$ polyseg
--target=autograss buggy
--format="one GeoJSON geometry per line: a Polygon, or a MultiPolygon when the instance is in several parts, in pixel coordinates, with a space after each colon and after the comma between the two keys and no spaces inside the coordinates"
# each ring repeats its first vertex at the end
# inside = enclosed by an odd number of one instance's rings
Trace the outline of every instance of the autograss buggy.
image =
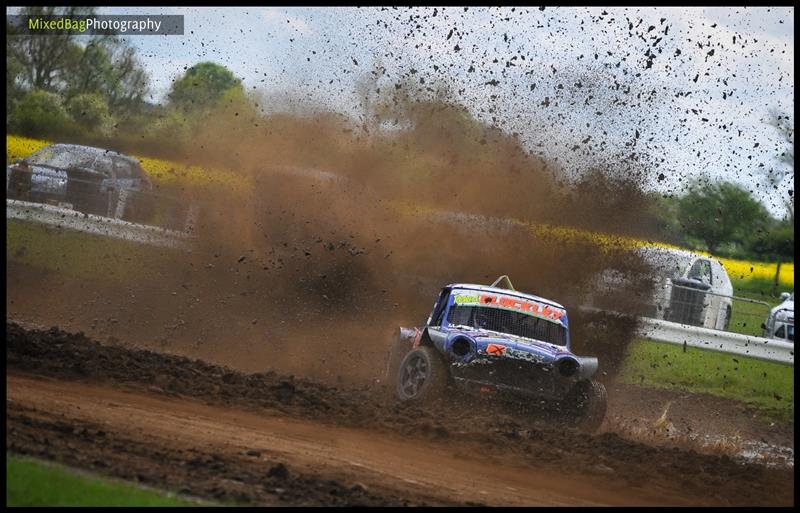
{"type": "Polygon", "coordinates": [[[570,415],[582,429],[594,431],[602,424],[607,408],[606,387],[592,379],[598,368],[598,358],[577,356],[570,351],[571,344],[566,310],[559,304],[536,296],[515,291],[507,276],[502,276],[490,286],[467,284],[450,284],[441,290],[425,326],[418,328],[400,328],[396,334],[389,355],[386,377],[393,394],[401,401],[421,403],[443,397],[446,391],[454,388],[474,392],[494,393],[504,398],[524,403],[538,400],[558,405],[570,415]]]}

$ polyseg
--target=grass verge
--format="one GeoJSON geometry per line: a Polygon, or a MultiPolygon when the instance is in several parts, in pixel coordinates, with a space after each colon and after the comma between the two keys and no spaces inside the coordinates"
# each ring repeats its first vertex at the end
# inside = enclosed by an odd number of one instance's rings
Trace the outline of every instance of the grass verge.
{"type": "Polygon", "coordinates": [[[23,263],[78,278],[84,279],[102,274],[118,281],[130,281],[157,265],[173,249],[157,248],[128,241],[35,223],[30,223],[18,220],[7,219],[7,260],[23,263]]]}
{"type": "Polygon", "coordinates": [[[7,454],[7,506],[81,506],[85,507],[110,506],[195,506],[200,504],[182,499],[166,492],[142,488],[134,484],[78,472],[66,467],[25,457],[7,454]]]}
{"type": "Polygon", "coordinates": [[[794,370],[792,366],[689,347],[684,352],[682,347],[648,340],[639,340],[630,345],[619,378],[624,383],[660,388],[680,389],[696,393],[704,393],[743,402],[753,407],[767,419],[793,423],[794,417],[794,370]]]}

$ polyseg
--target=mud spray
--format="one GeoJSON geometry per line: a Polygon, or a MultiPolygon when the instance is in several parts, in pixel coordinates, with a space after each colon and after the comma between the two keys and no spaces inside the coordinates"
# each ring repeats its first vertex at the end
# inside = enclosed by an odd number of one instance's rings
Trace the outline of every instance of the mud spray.
{"type": "MultiPolygon", "coordinates": [[[[7,269],[10,314],[37,312],[31,320],[83,330],[99,339],[119,340],[164,351],[182,353],[249,371],[275,369],[336,381],[372,381],[381,370],[390,333],[399,325],[422,324],[440,286],[453,282],[491,283],[498,275],[508,274],[518,289],[560,301],[569,308],[577,353],[599,356],[605,377],[613,375],[635,330],[629,319],[581,315],[576,308],[590,288],[592,275],[607,267],[646,273],[642,262],[625,250],[604,250],[593,243],[535,236],[526,225],[464,217],[463,213],[535,223],[569,224],[598,231],[648,235],[648,215],[636,174],[589,173],[577,185],[569,185],[557,166],[527,152],[515,137],[471,118],[464,108],[449,100],[433,101],[400,97],[414,121],[408,129],[388,133],[359,131],[326,112],[246,119],[233,105],[210,116],[201,132],[175,156],[231,170],[246,186],[197,187],[185,182],[177,192],[199,206],[201,214],[195,230],[199,238],[190,251],[163,250],[134,276],[119,278],[112,267],[144,261],[139,249],[109,250],[119,263],[95,262],[97,272],[88,279],[68,272],[49,275],[27,265],[12,264],[7,269]]],[[[646,280],[632,280],[622,295],[634,298],[647,293],[646,280]]]]}

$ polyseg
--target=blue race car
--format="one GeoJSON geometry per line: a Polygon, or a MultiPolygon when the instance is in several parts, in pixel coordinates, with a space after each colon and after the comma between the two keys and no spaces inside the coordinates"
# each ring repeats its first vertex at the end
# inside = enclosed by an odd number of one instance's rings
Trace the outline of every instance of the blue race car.
{"type": "Polygon", "coordinates": [[[387,371],[387,381],[398,400],[421,403],[441,398],[450,386],[475,392],[494,393],[523,402],[535,399],[555,402],[572,414],[580,427],[592,431],[601,425],[606,414],[607,398],[605,387],[593,379],[598,367],[598,358],[577,356],[571,352],[567,313],[563,306],[537,296],[516,291],[507,276],[502,276],[490,286],[467,284],[452,284],[442,288],[424,328],[400,328],[391,348],[387,371]]]}

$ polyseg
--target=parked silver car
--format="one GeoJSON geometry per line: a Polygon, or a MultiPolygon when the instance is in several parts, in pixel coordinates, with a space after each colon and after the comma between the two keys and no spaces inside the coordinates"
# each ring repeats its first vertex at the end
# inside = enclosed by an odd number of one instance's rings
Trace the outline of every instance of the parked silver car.
{"type": "Polygon", "coordinates": [[[7,166],[7,198],[57,205],[88,213],[112,217],[122,217],[122,213],[117,211],[118,206],[129,210],[127,217],[139,217],[146,216],[150,207],[149,194],[135,194],[140,192],[151,193],[153,189],[152,183],[136,159],[107,149],[69,144],[52,144],[21,160],[7,166]],[[119,203],[120,194],[137,197],[119,203]]]}
{"type": "Polygon", "coordinates": [[[767,338],[792,342],[794,341],[794,294],[785,292],[781,294],[782,303],[771,309],[766,321],[761,325],[764,331],[763,336],[767,338]]]}

